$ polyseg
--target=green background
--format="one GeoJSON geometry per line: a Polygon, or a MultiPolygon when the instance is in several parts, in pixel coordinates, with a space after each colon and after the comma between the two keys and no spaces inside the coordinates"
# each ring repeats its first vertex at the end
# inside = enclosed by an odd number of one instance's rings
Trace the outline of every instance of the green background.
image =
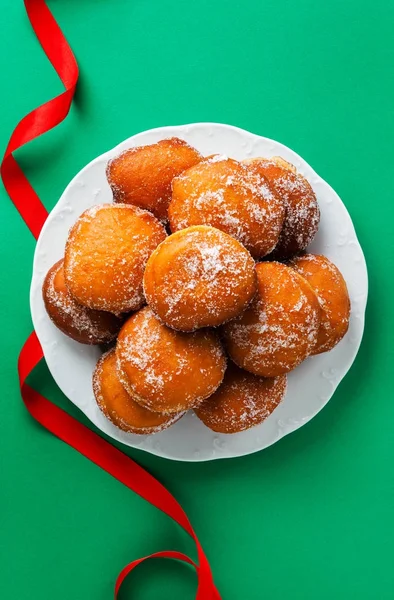
{"type": "MultiPolygon", "coordinates": [[[[67,121],[17,155],[47,208],[53,207],[67,183],[87,162],[134,133],[156,126],[201,121],[230,123],[283,142],[301,155],[334,187],[347,205],[366,255],[371,283],[364,341],[355,364],[329,404],[312,422],[267,450],[245,458],[201,464],[180,464],[131,450],[127,451],[169,487],[186,509],[208,555],[223,599],[386,600],[394,598],[394,515],[393,280],[392,276],[393,160],[394,121],[393,116],[393,1],[239,0],[51,0],[49,4],[74,49],[82,73],[75,102],[67,121]]],[[[17,353],[31,328],[28,299],[34,241],[1,187],[1,301],[3,356],[0,366],[1,395],[0,412],[0,598],[76,600],[106,600],[112,597],[115,575],[128,561],[153,551],[172,548],[193,552],[193,544],[170,520],[34,423],[20,402],[16,372],[17,353]]],[[[25,15],[22,0],[1,0],[0,41],[2,96],[0,116],[1,147],[5,145],[14,125],[26,112],[60,92],[62,87],[36,40],[25,15]]],[[[140,568],[124,586],[120,597],[141,600],[194,598],[195,576],[188,567],[158,560],[140,568]]],[[[34,384],[44,393],[84,420],[58,391],[44,364],[34,374],[34,384]]]]}

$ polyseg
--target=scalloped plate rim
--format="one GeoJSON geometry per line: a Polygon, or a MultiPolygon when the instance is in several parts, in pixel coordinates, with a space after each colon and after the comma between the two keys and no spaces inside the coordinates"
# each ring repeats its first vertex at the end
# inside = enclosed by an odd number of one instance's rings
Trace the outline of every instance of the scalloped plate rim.
{"type": "MultiPolygon", "coordinates": [[[[135,140],[148,134],[159,135],[165,137],[170,131],[172,135],[182,135],[182,131],[187,134],[188,129],[197,127],[202,128],[224,128],[245,134],[249,137],[275,145],[278,150],[283,149],[286,154],[290,153],[298,164],[304,167],[326,188],[328,193],[333,197],[347,220],[351,230],[350,234],[358,248],[365,278],[364,283],[365,300],[362,307],[362,312],[358,328],[358,338],[356,343],[352,345],[352,352],[348,357],[346,365],[335,381],[335,387],[332,392],[314,413],[302,418],[300,422],[296,422],[293,427],[288,427],[286,431],[281,431],[275,439],[259,447],[246,451],[227,454],[213,453],[209,456],[201,457],[196,456],[188,457],[179,456],[175,457],[164,452],[158,452],[153,446],[144,448],[139,445],[120,440],[109,433],[103,431],[97,423],[92,423],[107,435],[128,446],[166,459],[183,462],[203,462],[213,460],[241,457],[261,451],[303,426],[317,415],[334,395],[336,389],[351,367],[356,357],[361,344],[365,325],[365,312],[368,295],[368,272],[364,254],[355,230],[354,225],[345,205],[337,193],[303,158],[290,148],[278,141],[256,134],[235,126],[222,123],[210,122],[198,122],[183,125],[165,126],[142,131],[124,140],[111,149],[99,155],[88,163],[71,179],[45,222],[38,238],[33,260],[33,272],[30,290],[30,303],[32,319],[39,340],[42,345],[45,359],[49,370],[58,386],[56,374],[53,369],[47,348],[40,338],[40,328],[35,308],[37,268],[39,261],[40,241],[46,234],[57,214],[57,210],[62,201],[78,180],[82,176],[94,165],[121,150],[127,144],[136,145],[135,140]]],[[[91,421],[90,417],[70,398],[65,394],[73,404],[77,406],[91,421]]]]}

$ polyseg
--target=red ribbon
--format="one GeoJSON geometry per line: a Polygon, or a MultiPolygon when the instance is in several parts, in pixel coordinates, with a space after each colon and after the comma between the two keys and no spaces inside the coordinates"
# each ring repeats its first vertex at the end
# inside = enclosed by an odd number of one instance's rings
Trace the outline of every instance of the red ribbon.
{"type": "MultiPolygon", "coordinates": [[[[198,584],[196,600],[220,600],[220,596],[214,584],[209,564],[197,537],[182,507],[162,484],[130,458],[40,394],[26,383],[26,379],[43,357],[43,351],[34,331],[25,342],[19,357],[18,366],[21,394],[26,407],[32,416],[43,426],[174,520],[195,540],[198,556],[198,565],[183,553],[172,551],[159,552],[134,561],[127,565],[118,576],[115,587],[115,600],[124,578],[140,563],[150,558],[167,558],[179,560],[191,565],[197,570],[198,584]]],[[[8,194],[36,239],[48,215],[47,211],[12,155],[15,150],[59,124],[68,115],[78,79],[78,66],[72,51],[44,0],[24,0],[27,13],[33,28],[48,58],[55,69],[65,88],[64,92],[34,110],[23,118],[14,130],[6,150],[1,166],[1,175],[8,194]]]]}

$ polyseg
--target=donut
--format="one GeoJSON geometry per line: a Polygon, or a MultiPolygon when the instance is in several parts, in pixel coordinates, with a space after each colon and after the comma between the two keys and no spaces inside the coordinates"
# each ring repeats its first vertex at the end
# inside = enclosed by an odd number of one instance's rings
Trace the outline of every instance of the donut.
{"type": "Polygon", "coordinates": [[[167,210],[171,195],[171,183],[174,177],[180,174],[186,169],[198,163],[202,158],[200,153],[181,139],[175,137],[162,140],[154,144],[135,147],[127,150],[108,162],[106,174],[115,202],[131,204],[150,211],[159,219],[163,221],[167,221],[167,210]]]}
{"type": "Polygon", "coordinates": [[[272,251],[277,244],[285,216],[284,204],[270,186],[266,178],[236,160],[216,155],[195,165],[174,179],[172,185],[172,197],[168,211],[170,225],[173,232],[195,225],[209,225],[217,228],[234,237],[246,247],[255,258],[263,257],[272,251]]]}
{"type": "Polygon", "coordinates": [[[105,204],[92,207],[82,214],[70,231],[66,245],[64,264],[65,281],[71,293],[79,303],[93,309],[119,313],[137,310],[144,302],[142,280],[146,263],[151,253],[166,236],[165,227],[150,213],[130,205],[118,204],[105,204]]]}
{"type": "Polygon", "coordinates": [[[216,333],[210,330],[203,330],[188,334],[172,330],[160,322],[149,307],[145,307],[130,317],[123,326],[119,335],[116,350],[118,373],[122,383],[129,393],[142,405],[151,410],[167,414],[177,413],[195,407],[214,392],[222,381],[226,366],[225,354],[216,333]]]}
{"type": "Polygon", "coordinates": [[[321,309],[321,321],[316,346],[312,354],[325,352],[332,349],[344,336],[348,330],[351,305],[345,280],[337,267],[327,258],[320,255],[307,254],[294,259],[290,265],[308,281],[318,298],[321,309]]]}
{"type": "Polygon", "coordinates": [[[258,285],[258,291],[252,303],[241,316],[223,326],[223,333],[226,347],[231,358],[238,366],[262,377],[274,377],[289,372],[302,362],[313,350],[316,344],[320,321],[320,311],[318,299],[307,281],[294,270],[280,263],[274,262],[262,262],[256,266],[258,285]]]}
{"type": "Polygon", "coordinates": [[[62,259],[53,265],[46,275],[42,289],[44,305],[50,318],[57,328],[61,330],[64,334],[78,342],[85,344],[102,344],[110,342],[116,338],[122,324],[122,319],[115,315],[108,312],[92,310],[77,303],[70,293],[65,283],[62,259]]]}
{"type": "Polygon", "coordinates": [[[115,350],[112,349],[100,358],[93,373],[93,389],[95,398],[98,406],[107,419],[120,429],[127,432],[137,434],[151,434],[161,432],[180,419],[184,413],[172,415],[165,415],[153,412],[139,405],[129,393],[125,390],[120,381],[117,372],[115,350]]]}
{"type": "Polygon", "coordinates": [[[210,429],[218,433],[231,434],[246,430],[263,422],[274,410],[284,397],[286,390],[287,376],[283,375],[273,378],[258,377],[239,368],[232,362],[228,364],[223,382],[215,393],[195,410],[196,415],[210,429]]]}
{"type": "Polygon", "coordinates": [[[320,212],[316,196],[309,182],[290,163],[279,157],[274,157],[270,159],[260,158],[247,159],[243,161],[252,171],[266,177],[274,190],[283,201],[286,209],[286,214],[278,243],[272,256],[276,259],[285,259],[304,251],[314,238],[318,230],[320,218],[320,212]]]}
{"type": "Polygon", "coordinates": [[[206,226],[195,226],[173,233],[157,247],[148,260],[143,280],[145,296],[149,305],[162,322],[168,326],[181,331],[193,331],[202,327],[217,326],[239,315],[251,300],[257,290],[257,282],[254,262],[248,251],[235,239],[220,230],[206,226]]]}

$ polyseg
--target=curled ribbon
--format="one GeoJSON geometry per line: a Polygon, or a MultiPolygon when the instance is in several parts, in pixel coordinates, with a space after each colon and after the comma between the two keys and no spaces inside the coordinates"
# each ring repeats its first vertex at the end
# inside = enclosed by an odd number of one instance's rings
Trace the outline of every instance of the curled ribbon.
{"type": "MultiPolygon", "coordinates": [[[[182,561],[194,567],[198,577],[196,600],[220,600],[220,595],[213,581],[210,566],[197,537],[182,507],[163,485],[133,460],[61,409],[27,384],[25,380],[43,357],[43,351],[34,331],[26,341],[19,356],[18,367],[21,394],[27,410],[40,424],[171,518],[181,526],[193,539],[197,547],[198,564],[183,553],[172,551],[162,551],[136,560],[125,566],[118,576],[115,586],[115,600],[121,585],[127,575],[142,562],[151,558],[164,558],[182,561]]],[[[78,66],[72,51],[44,0],[24,0],[26,11],[36,35],[65,88],[64,92],[32,111],[19,122],[10,139],[0,169],[4,185],[11,199],[35,238],[37,239],[48,214],[44,206],[12,154],[15,150],[59,124],[69,112],[78,79],[78,66]]]]}

